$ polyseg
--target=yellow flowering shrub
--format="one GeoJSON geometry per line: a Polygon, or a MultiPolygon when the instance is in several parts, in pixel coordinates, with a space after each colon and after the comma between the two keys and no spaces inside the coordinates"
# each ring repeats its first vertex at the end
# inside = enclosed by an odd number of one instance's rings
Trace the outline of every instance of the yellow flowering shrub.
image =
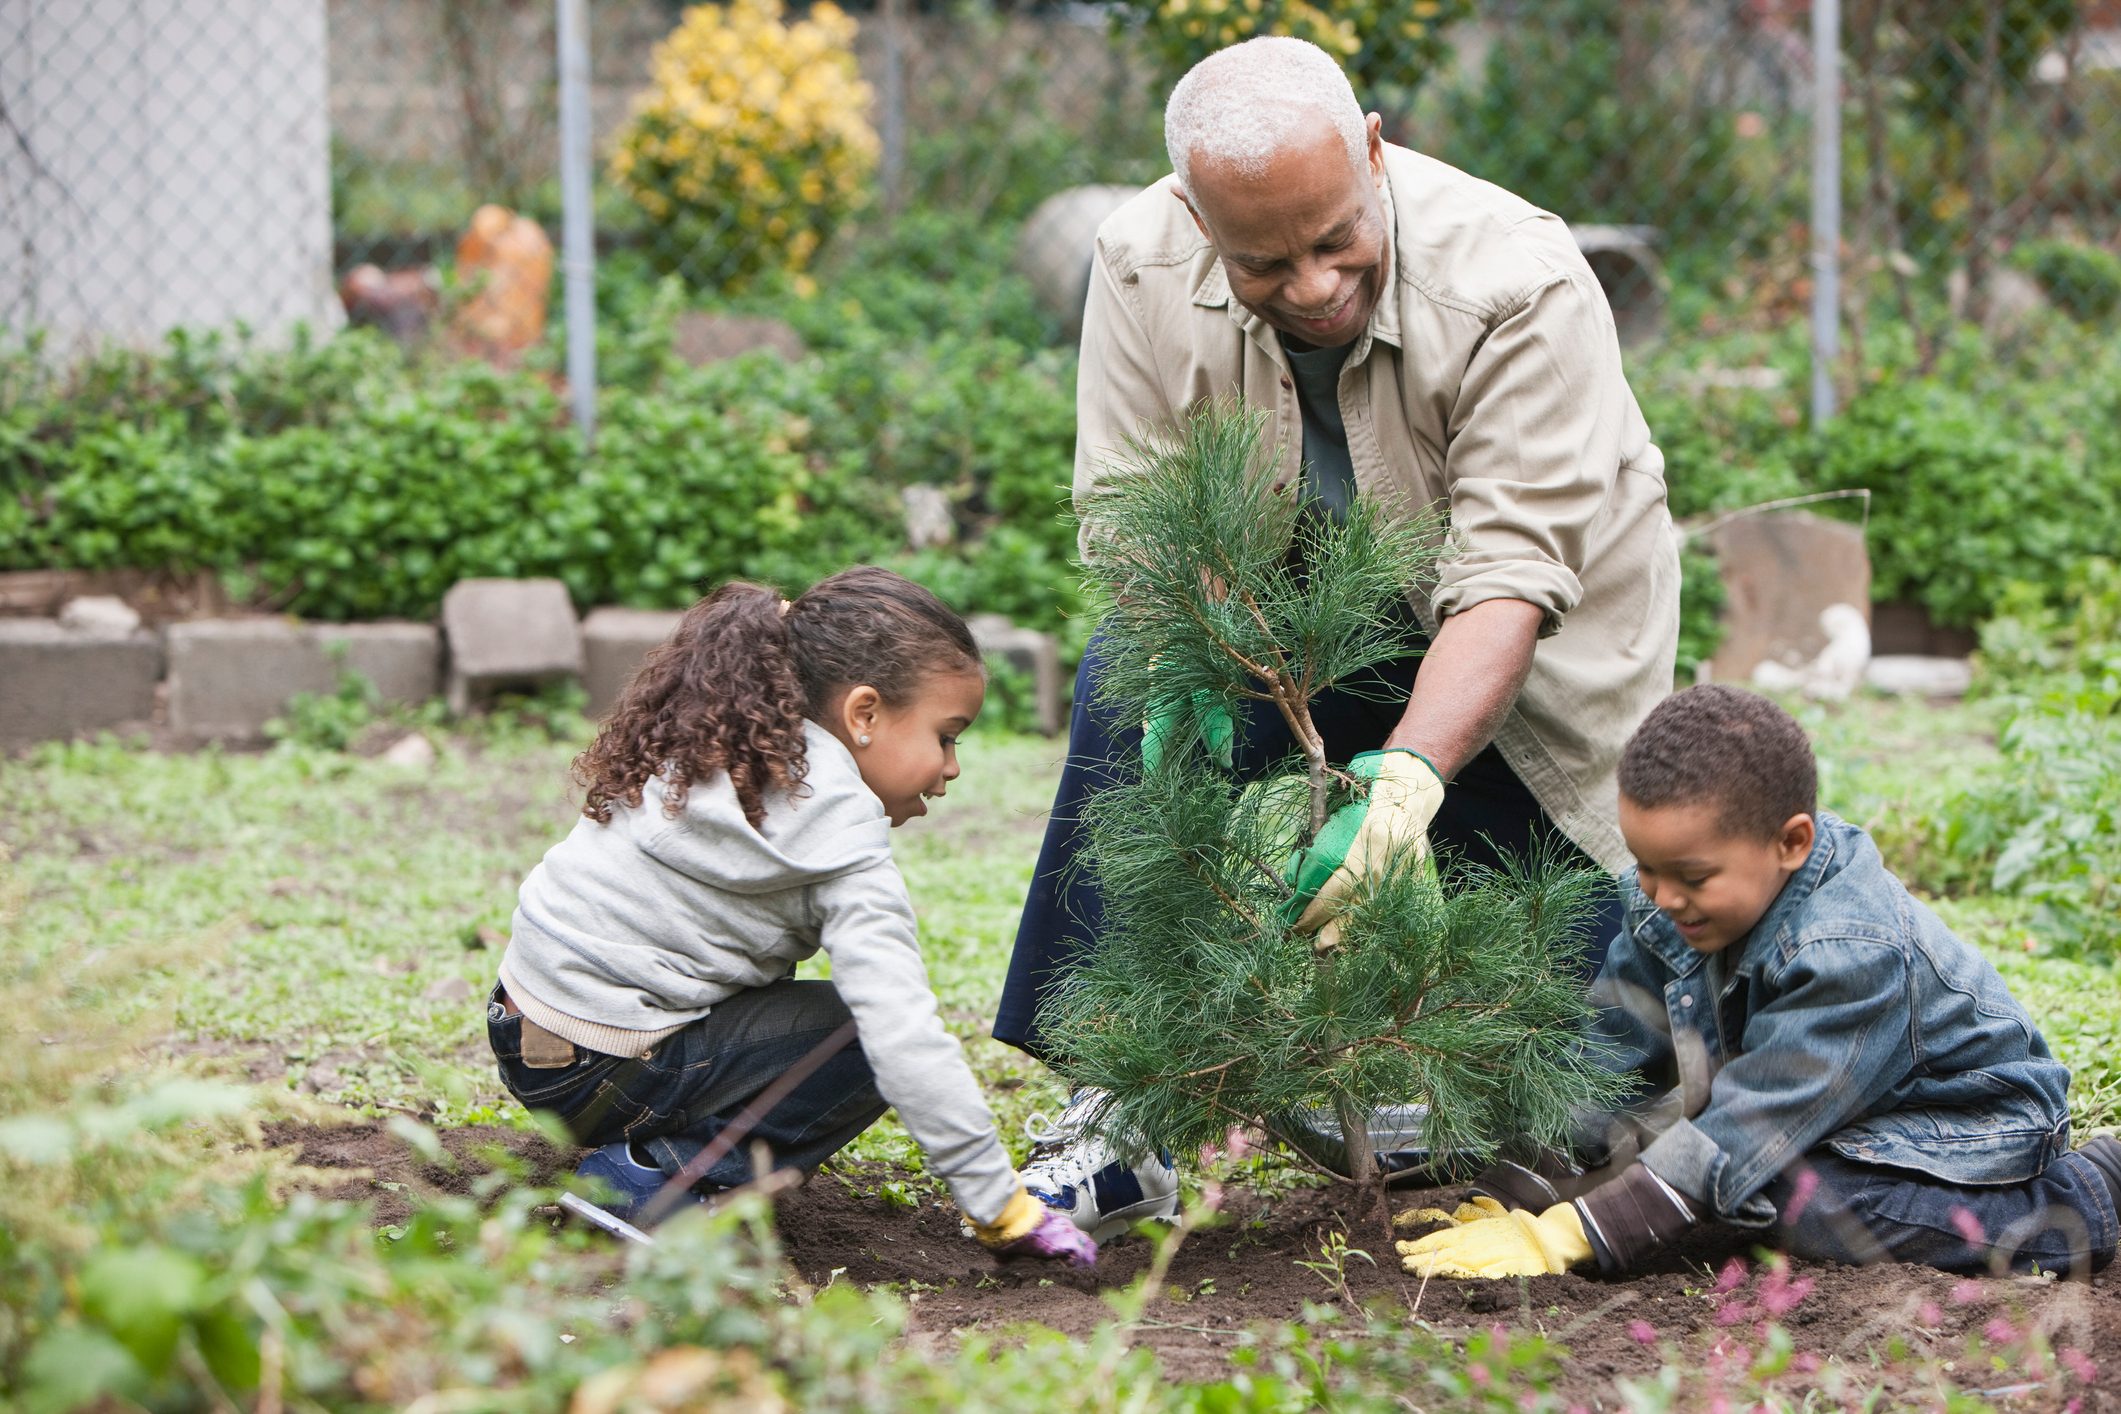
{"type": "Polygon", "coordinates": [[[773,269],[801,276],[836,226],[864,200],[876,164],[879,142],[866,116],[871,97],[852,52],[856,21],[831,3],[816,3],[803,20],[784,21],[781,0],[732,0],[692,7],[652,53],[652,81],[616,140],[608,168],[611,182],[633,200],[655,229],[655,251],[661,264],[731,290],[773,269]]]}
{"type": "Polygon", "coordinates": [[[1155,57],[1173,80],[1210,53],[1257,35],[1288,35],[1312,41],[1339,60],[1364,103],[1372,103],[1381,89],[1412,90],[1449,55],[1440,31],[1474,12],[1474,0],[1335,0],[1330,4],[1305,0],[1121,0],[1115,7],[1115,22],[1138,27],[1155,57]]]}

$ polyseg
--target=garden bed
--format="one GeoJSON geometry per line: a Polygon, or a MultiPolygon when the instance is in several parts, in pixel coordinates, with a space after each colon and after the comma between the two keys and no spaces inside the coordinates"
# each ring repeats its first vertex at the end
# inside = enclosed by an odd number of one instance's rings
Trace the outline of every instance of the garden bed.
{"type": "MultiPolygon", "coordinates": [[[[1339,1186],[1267,1192],[1233,1186],[1217,1224],[1188,1235],[1130,1338],[1155,1352],[1171,1380],[1227,1379],[1262,1341],[1252,1328],[1315,1321],[1306,1308],[1338,1306],[1359,1330],[1350,1299],[1381,1321],[1419,1323],[1443,1338],[1466,1339],[1497,1326],[1557,1343],[1569,1353],[1540,1393],[1586,1409],[1619,1407],[1618,1380],[1648,1380],[1666,1367],[1706,1381],[1720,1362],[1740,1373],[1786,1332],[1790,1365],[1777,1389],[1810,1388],[1839,1366],[1858,1390],[1884,1392],[1887,1406],[1927,1403],[1942,1382],[2012,1409],[2121,1409],[2121,1277],[2111,1268],[2088,1285],[2025,1277],[1970,1280],[1915,1266],[1842,1267],[1793,1262],[1785,1274],[1758,1263],[1747,1240],[1728,1229],[1707,1233],[1624,1281],[1569,1274],[1503,1282],[1420,1281],[1402,1274],[1374,1220],[1356,1221],[1353,1190],[1339,1186]],[[1348,1255],[1338,1287],[1322,1251],[1335,1231],[1378,1261],[1348,1255]]],[[[1031,1322],[1083,1340],[1114,1319],[1107,1295],[1127,1288],[1151,1268],[1153,1245],[1133,1235],[1108,1243],[1093,1273],[997,1264],[960,1233],[955,1211],[931,1198],[910,1209],[876,1195],[881,1191],[933,1193],[926,1179],[865,1163],[830,1170],[779,1200],[776,1225],[790,1266],[812,1288],[844,1282],[899,1291],[911,1308],[907,1339],[946,1351],[969,1333],[1012,1334],[1031,1322]]],[[[489,1145],[499,1144],[520,1161],[532,1182],[556,1180],[574,1157],[537,1136],[493,1125],[442,1131],[443,1144],[460,1162],[454,1171],[425,1160],[380,1122],[344,1126],[274,1125],[266,1133],[334,1197],[375,1199],[378,1224],[402,1222],[419,1192],[467,1192],[489,1145]]],[[[1397,1191],[1394,1211],[1433,1202],[1443,1194],[1397,1191]]]]}

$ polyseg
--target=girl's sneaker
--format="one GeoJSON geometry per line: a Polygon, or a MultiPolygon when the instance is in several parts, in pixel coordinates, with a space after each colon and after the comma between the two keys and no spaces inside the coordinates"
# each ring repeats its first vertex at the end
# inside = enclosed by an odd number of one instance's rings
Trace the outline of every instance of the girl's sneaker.
{"type": "Polygon", "coordinates": [[[1057,1122],[1034,1115],[1025,1127],[1034,1144],[1021,1175],[1026,1188],[1044,1204],[1063,1213],[1096,1242],[1104,1242],[1142,1219],[1173,1219],[1178,1211],[1178,1182],[1169,1152],[1157,1152],[1131,1164],[1120,1158],[1104,1140],[1083,1133],[1090,1115],[1104,1098],[1104,1091],[1077,1089],[1057,1122]]]}
{"type": "MultiPolygon", "coordinates": [[[[653,1163],[645,1162],[629,1142],[621,1141],[605,1145],[591,1152],[574,1171],[579,1178],[598,1181],[611,1196],[606,1211],[629,1223],[637,1223],[643,1207],[665,1186],[668,1177],[653,1163]]],[[[686,1203],[697,1204],[706,1202],[705,1195],[695,1191],[686,1195],[686,1203]]]]}

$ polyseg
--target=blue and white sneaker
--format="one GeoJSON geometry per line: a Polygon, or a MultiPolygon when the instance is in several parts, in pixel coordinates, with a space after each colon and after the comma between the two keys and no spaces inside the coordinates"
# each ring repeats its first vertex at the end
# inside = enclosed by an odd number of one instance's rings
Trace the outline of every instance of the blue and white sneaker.
{"type": "MultiPolygon", "coordinates": [[[[667,1178],[657,1166],[642,1162],[629,1143],[622,1141],[604,1145],[592,1151],[575,1169],[576,1177],[600,1182],[612,1198],[605,1208],[611,1215],[629,1223],[637,1223],[644,1207],[664,1186],[667,1178]]],[[[706,1202],[705,1196],[696,1191],[686,1196],[693,1203],[706,1202]]]]}
{"type": "Polygon", "coordinates": [[[1169,1151],[1162,1151],[1129,1165],[1101,1138],[1085,1133],[1089,1117],[1106,1098],[1106,1092],[1086,1088],[1075,1090],[1057,1122],[1034,1114],[1024,1128],[1034,1143],[1021,1176],[1027,1190],[1046,1205],[1063,1212],[1094,1241],[1103,1242],[1144,1219],[1171,1220],[1178,1215],[1178,1181],[1169,1151]]]}

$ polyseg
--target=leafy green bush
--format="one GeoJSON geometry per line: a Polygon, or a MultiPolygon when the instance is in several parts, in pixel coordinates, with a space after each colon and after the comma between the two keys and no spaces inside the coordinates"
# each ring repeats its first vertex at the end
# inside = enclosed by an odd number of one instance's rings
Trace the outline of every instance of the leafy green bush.
{"type": "Polygon", "coordinates": [[[1388,86],[1410,91],[1450,59],[1449,29],[1475,12],[1471,0],[1360,0],[1327,5],[1298,0],[1232,4],[1227,0],[1120,0],[1111,9],[1114,27],[1139,34],[1158,64],[1164,89],[1210,53],[1259,35],[1291,35],[1315,43],[1338,59],[1367,103],[1376,101],[1377,91],[1388,86]]]}
{"type": "Polygon", "coordinates": [[[2012,263],[2032,276],[2058,308],[2081,322],[2094,323],[2110,319],[2121,306],[2121,257],[2102,248],[2061,240],[2039,240],[2019,246],[2012,252],[2012,263]]]}
{"type": "Polygon", "coordinates": [[[2011,588],[2002,613],[1983,626],[1977,683],[1983,694],[2001,700],[2007,713],[2000,737],[2002,767],[1947,803],[1941,845],[1962,868],[1984,872],[1993,889],[2031,901],[2033,928],[2059,951],[2121,952],[2121,563],[2095,558],[2075,567],[2061,596],[2021,584],[2011,588]]]}
{"type": "Polygon", "coordinates": [[[2121,500],[2111,475],[2093,475],[2068,438],[2037,415],[2003,405],[1998,398],[1927,380],[1882,383],[1851,403],[1823,434],[1808,478],[1819,487],[1867,487],[1872,490],[1870,544],[1877,597],[1917,599],[1941,623],[1967,626],[1988,616],[2005,584],[2021,577],[2054,581],[2070,564],[2121,541],[2121,500]]]}
{"type": "Polygon", "coordinates": [[[966,533],[962,548],[927,562],[952,603],[1051,628],[1073,599],[1064,506],[1074,434],[1070,361],[984,334],[905,342],[863,321],[847,323],[836,344],[792,365],[762,354],[692,370],[668,353],[669,308],[649,298],[650,330],[626,336],[627,383],[606,390],[596,453],[585,459],[558,398],[542,379],[468,364],[408,365],[393,347],[358,333],[284,357],[177,338],[162,357],[114,356],[67,382],[35,378],[26,364],[0,364],[0,379],[26,393],[0,412],[0,567],[217,569],[240,595],[319,619],[432,615],[450,583],[475,575],[560,577],[578,602],[678,606],[721,579],[746,575],[797,588],[850,562],[888,557],[899,549],[899,489],[918,482],[946,488],[966,533]]]}

